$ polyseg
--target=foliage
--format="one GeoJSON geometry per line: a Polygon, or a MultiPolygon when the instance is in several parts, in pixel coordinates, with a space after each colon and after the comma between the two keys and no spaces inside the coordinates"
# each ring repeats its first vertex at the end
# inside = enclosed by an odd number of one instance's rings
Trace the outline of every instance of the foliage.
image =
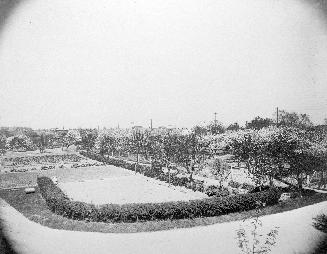
{"type": "Polygon", "coordinates": [[[217,123],[213,122],[209,124],[208,127],[207,127],[211,134],[214,135],[218,134],[223,133],[225,132],[225,128],[221,123],[215,122],[217,123]]]}
{"type": "Polygon", "coordinates": [[[213,196],[220,197],[224,197],[229,195],[229,192],[227,188],[221,187],[215,185],[211,185],[209,186],[205,189],[205,193],[210,197],[213,196]]]}
{"type": "Polygon", "coordinates": [[[15,136],[12,136],[7,138],[6,141],[6,146],[5,144],[6,149],[11,150],[32,150],[35,148],[31,140],[25,135],[19,135],[15,136]]]}
{"type": "Polygon", "coordinates": [[[234,123],[229,125],[226,129],[226,131],[238,131],[240,128],[239,124],[236,122],[234,123]]]}
{"type": "Polygon", "coordinates": [[[313,126],[313,124],[310,119],[309,115],[305,114],[298,113],[294,112],[288,112],[284,110],[280,110],[279,113],[279,125],[281,126],[285,126],[301,128],[307,128],[313,126]]]}
{"type": "Polygon", "coordinates": [[[81,140],[81,136],[79,131],[77,130],[69,130],[65,136],[64,139],[64,143],[67,148],[72,145],[77,145],[81,140]]]}
{"type": "Polygon", "coordinates": [[[251,120],[251,121],[246,123],[246,128],[250,129],[254,129],[258,130],[267,127],[272,126],[274,123],[272,119],[268,118],[262,118],[258,116],[251,120]]]}
{"type": "Polygon", "coordinates": [[[265,254],[270,252],[272,247],[276,245],[276,243],[278,232],[278,227],[273,228],[270,232],[266,234],[265,239],[263,239],[263,235],[258,232],[261,227],[262,227],[262,223],[258,216],[251,220],[249,226],[250,230],[250,235],[244,228],[240,228],[237,232],[238,245],[241,250],[243,254],[265,254]]]}
{"type": "Polygon", "coordinates": [[[222,187],[223,182],[226,181],[231,173],[231,171],[227,163],[223,161],[223,160],[219,158],[215,158],[212,164],[212,172],[215,177],[215,178],[219,180],[220,187],[222,187]]]}
{"type": "Polygon", "coordinates": [[[242,185],[241,184],[235,181],[231,180],[232,181],[228,181],[230,182],[227,184],[233,188],[238,188],[242,185]]]}
{"type": "Polygon", "coordinates": [[[248,166],[249,172],[253,175],[257,185],[261,185],[269,179],[270,181],[275,178],[291,177],[296,180],[298,187],[302,189],[302,184],[306,176],[310,174],[316,169],[325,165],[324,158],[326,158],[326,149],[314,143],[310,142],[305,131],[297,128],[284,127],[284,128],[269,127],[258,130],[254,130],[242,133],[231,138],[229,144],[230,152],[240,161],[245,161],[248,166]]]}
{"type": "Polygon", "coordinates": [[[96,130],[92,130],[86,131],[82,130],[81,133],[81,145],[82,149],[84,149],[88,151],[92,150],[92,149],[95,145],[96,140],[98,136],[98,134],[96,130]]]}
{"type": "Polygon", "coordinates": [[[277,204],[280,194],[278,191],[274,190],[251,194],[245,194],[229,196],[223,198],[215,197],[204,199],[185,201],[158,203],[134,203],[121,205],[115,204],[109,204],[98,206],[77,201],[72,201],[62,192],[60,188],[53,183],[50,178],[40,176],[37,180],[41,193],[49,208],[54,212],[58,214],[72,219],[102,222],[130,222],[156,220],[179,219],[186,219],[200,217],[211,217],[236,212],[250,210],[256,208],[259,201],[270,205],[277,204]]]}
{"type": "Polygon", "coordinates": [[[318,215],[315,219],[314,217],[314,221],[313,226],[317,229],[325,233],[327,233],[327,215],[325,214],[322,214],[318,215]]]}

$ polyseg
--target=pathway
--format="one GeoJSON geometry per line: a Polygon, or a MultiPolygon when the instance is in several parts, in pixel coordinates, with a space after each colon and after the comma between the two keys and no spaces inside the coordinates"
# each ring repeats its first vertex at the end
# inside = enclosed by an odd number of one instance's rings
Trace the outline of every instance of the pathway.
{"type": "MultiPolygon", "coordinates": [[[[236,234],[236,230],[250,221],[240,221],[183,229],[178,229],[166,231],[135,233],[128,234],[124,233],[120,234],[70,231],[51,229],[30,221],[0,198],[0,205],[1,219],[4,226],[4,231],[12,242],[18,253],[27,254],[50,253],[48,254],[73,253],[95,253],[99,254],[104,253],[108,254],[113,253],[131,253],[135,254],[172,253],[190,254],[209,253],[241,253],[237,245],[236,234]]],[[[276,226],[280,227],[276,245],[271,253],[309,253],[312,248],[324,237],[324,234],[316,230],[312,226],[312,218],[323,212],[327,214],[327,202],[323,202],[317,204],[286,212],[262,217],[263,229],[266,232],[276,226]]]]}

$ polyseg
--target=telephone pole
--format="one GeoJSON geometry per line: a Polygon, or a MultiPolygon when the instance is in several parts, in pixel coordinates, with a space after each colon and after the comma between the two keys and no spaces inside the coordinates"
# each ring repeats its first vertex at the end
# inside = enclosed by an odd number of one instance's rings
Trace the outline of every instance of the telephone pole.
{"type": "Polygon", "coordinates": [[[278,128],[279,118],[279,111],[277,106],[276,111],[276,125],[278,128]]]}
{"type": "Polygon", "coordinates": [[[151,131],[153,129],[152,120],[151,118],[150,120],[150,125],[151,131]]]}
{"type": "Polygon", "coordinates": [[[215,114],[214,124],[216,128],[217,125],[217,113],[215,111],[214,116],[215,114]]]}

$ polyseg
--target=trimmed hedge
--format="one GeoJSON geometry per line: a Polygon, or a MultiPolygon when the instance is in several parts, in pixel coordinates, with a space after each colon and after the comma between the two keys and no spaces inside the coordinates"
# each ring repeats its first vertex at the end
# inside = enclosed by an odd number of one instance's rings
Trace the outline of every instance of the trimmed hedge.
{"type": "Polygon", "coordinates": [[[264,203],[267,205],[272,205],[277,203],[281,193],[275,189],[263,192],[234,195],[225,197],[214,197],[196,200],[158,203],[133,203],[120,205],[116,204],[109,204],[98,206],[77,201],[72,201],[63,193],[61,189],[54,184],[50,178],[46,177],[39,177],[37,180],[41,194],[45,200],[49,208],[55,213],[76,220],[83,220],[97,222],[129,222],[174,219],[187,219],[199,217],[208,217],[217,216],[230,213],[245,211],[257,208],[259,203],[264,203]]]}

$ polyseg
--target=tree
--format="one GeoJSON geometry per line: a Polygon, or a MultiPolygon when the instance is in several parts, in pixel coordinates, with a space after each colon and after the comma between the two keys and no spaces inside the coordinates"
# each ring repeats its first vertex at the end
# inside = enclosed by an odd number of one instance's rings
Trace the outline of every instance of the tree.
{"type": "Polygon", "coordinates": [[[236,131],[240,129],[240,127],[238,123],[236,122],[234,123],[229,125],[226,129],[228,131],[236,131]]]}
{"type": "Polygon", "coordinates": [[[203,126],[197,125],[192,129],[194,130],[192,130],[195,135],[199,136],[203,136],[207,135],[209,131],[208,132],[208,128],[203,126]]]}
{"type": "Polygon", "coordinates": [[[5,152],[6,144],[6,137],[2,134],[0,134],[0,155],[4,153],[5,152]]]}
{"type": "Polygon", "coordinates": [[[81,144],[82,148],[87,150],[89,152],[95,145],[96,140],[98,136],[97,131],[93,130],[89,131],[83,131],[81,137],[81,144]]]}
{"type": "Polygon", "coordinates": [[[145,131],[137,130],[137,129],[132,132],[132,136],[130,138],[130,148],[132,153],[136,154],[136,160],[135,169],[135,173],[136,173],[139,162],[139,158],[140,154],[145,154],[148,141],[149,132],[145,131]]]}
{"type": "Polygon", "coordinates": [[[18,136],[14,136],[7,138],[6,143],[6,149],[11,150],[33,150],[34,148],[32,141],[25,135],[16,135],[18,136]]]}
{"type": "Polygon", "coordinates": [[[218,158],[215,158],[212,164],[212,172],[215,177],[218,178],[220,187],[221,188],[224,181],[226,181],[231,173],[231,171],[227,163],[225,163],[222,159],[218,158]]]}
{"type": "Polygon", "coordinates": [[[301,128],[308,128],[313,126],[313,124],[310,119],[310,116],[306,114],[299,114],[295,112],[288,112],[284,110],[280,110],[279,113],[279,126],[285,126],[301,128]]]}
{"type": "Polygon", "coordinates": [[[207,128],[208,128],[208,129],[211,133],[213,135],[219,134],[225,132],[225,130],[224,126],[220,123],[217,123],[213,122],[209,124],[207,128]]]}
{"type": "Polygon", "coordinates": [[[284,127],[281,128],[273,127],[252,131],[233,138],[230,143],[231,151],[236,158],[240,161],[244,161],[247,163],[249,172],[253,175],[254,179],[258,185],[261,185],[269,179],[271,185],[273,179],[281,179],[285,177],[290,177],[295,180],[298,188],[302,189],[304,179],[313,172],[315,168],[321,167],[322,160],[320,159],[322,155],[321,151],[311,142],[307,138],[306,133],[303,129],[284,127]]]}
{"type": "Polygon", "coordinates": [[[67,148],[72,145],[77,145],[81,140],[80,132],[77,130],[69,130],[65,136],[64,137],[64,143],[67,148]]]}
{"type": "Polygon", "coordinates": [[[96,145],[95,145],[99,151],[101,155],[109,155],[110,153],[112,156],[115,149],[114,144],[115,146],[115,139],[110,133],[106,132],[100,132],[95,142],[96,145]]]}
{"type": "Polygon", "coordinates": [[[39,142],[38,146],[39,145],[40,154],[41,153],[43,153],[46,147],[46,138],[44,134],[41,134],[39,142]]]}
{"type": "Polygon", "coordinates": [[[250,129],[254,129],[258,130],[264,128],[264,127],[268,127],[272,125],[273,125],[273,120],[269,118],[261,118],[259,115],[252,120],[250,122],[246,123],[246,128],[250,129]]]}

